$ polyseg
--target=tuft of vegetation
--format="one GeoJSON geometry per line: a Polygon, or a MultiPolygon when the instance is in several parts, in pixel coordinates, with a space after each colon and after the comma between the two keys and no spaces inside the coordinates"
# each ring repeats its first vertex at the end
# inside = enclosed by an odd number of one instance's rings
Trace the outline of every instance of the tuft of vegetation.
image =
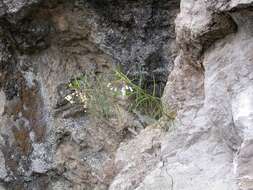
{"type": "Polygon", "coordinates": [[[87,112],[91,115],[101,120],[107,120],[107,121],[111,118],[115,118],[122,108],[128,110],[129,112],[133,112],[137,111],[154,119],[158,119],[164,115],[170,119],[174,119],[176,114],[165,111],[160,97],[155,96],[156,84],[154,80],[154,89],[152,94],[149,93],[139,85],[136,84],[123,73],[117,70],[110,73],[96,74],[89,73],[75,79],[71,81],[68,85],[70,89],[72,89],[73,93],[65,97],[70,103],[75,104],[82,104],[87,112]]]}
{"type": "Polygon", "coordinates": [[[156,87],[155,86],[155,80],[154,83],[153,93],[151,94],[150,94],[144,89],[139,85],[137,85],[124,74],[123,73],[116,70],[115,72],[115,76],[117,77],[119,81],[123,82],[126,86],[130,87],[131,90],[127,91],[127,97],[129,98],[130,102],[129,110],[131,111],[136,110],[141,112],[142,114],[147,115],[155,119],[158,119],[163,115],[164,111],[161,99],[160,98],[155,96],[156,92],[155,91],[156,87]]]}
{"type": "Polygon", "coordinates": [[[89,73],[77,78],[76,78],[69,83],[69,88],[74,92],[66,97],[66,98],[70,103],[75,104],[82,104],[85,109],[89,114],[93,116],[101,119],[103,118],[108,120],[109,118],[113,117],[116,110],[115,104],[116,102],[116,93],[113,91],[108,89],[107,84],[109,79],[107,78],[103,75],[99,75],[91,74],[89,73]]]}

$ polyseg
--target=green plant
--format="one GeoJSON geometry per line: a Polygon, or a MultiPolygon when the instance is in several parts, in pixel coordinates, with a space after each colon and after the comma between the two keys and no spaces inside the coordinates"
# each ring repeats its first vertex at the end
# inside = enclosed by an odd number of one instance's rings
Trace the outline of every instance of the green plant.
{"type": "Polygon", "coordinates": [[[71,95],[77,98],[71,103],[74,103],[83,104],[84,108],[86,108],[87,112],[94,116],[98,118],[103,118],[108,119],[114,115],[116,107],[115,108],[116,95],[114,91],[108,90],[107,86],[106,85],[108,82],[109,78],[107,78],[103,75],[97,75],[91,74],[90,73],[82,76],[73,80],[69,83],[69,88],[73,90],[75,92],[71,95]]]}
{"type": "Polygon", "coordinates": [[[86,74],[80,77],[73,80],[69,83],[69,88],[73,90],[74,92],[66,97],[71,103],[83,104],[88,113],[102,120],[109,120],[110,118],[117,117],[119,112],[119,108],[124,108],[131,112],[138,111],[155,119],[159,119],[163,115],[165,115],[171,119],[175,116],[165,110],[162,104],[161,98],[155,96],[156,83],[154,79],[154,89],[152,94],[149,93],[144,89],[140,86],[136,84],[123,73],[118,70],[113,71],[113,72],[96,75],[94,74],[86,74]]]}
{"type": "Polygon", "coordinates": [[[160,98],[155,96],[155,91],[154,89],[153,94],[149,94],[146,90],[137,85],[124,74],[121,72],[116,70],[115,73],[116,77],[121,81],[125,83],[131,90],[130,90],[126,93],[130,100],[130,110],[138,110],[145,114],[157,119],[162,116],[163,112],[163,108],[162,103],[160,98]]]}

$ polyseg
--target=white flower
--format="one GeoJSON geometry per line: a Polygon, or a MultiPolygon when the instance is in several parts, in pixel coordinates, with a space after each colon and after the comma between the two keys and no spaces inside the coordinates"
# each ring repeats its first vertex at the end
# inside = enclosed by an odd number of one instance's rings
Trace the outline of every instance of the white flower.
{"type": "Polygon", "coordinates": [[[68,95],[64,98],[68,101],[72,100],[72,95],[68,95]]]}
{"type": "Polygon", "coordinates": [[[133,91],[133,90],[131,86],[129,86],[129,89],[132,93],[133,91]]]}
{"type": "Polygon", "coordinates": [[[85,93],[79,93],[78,97],[79,97],[82,103],[86,103],[87,102],[87,98],[85,93]]]}
{"type": "Polygon", "coordinates": [[[66,96],[65,99],[72,104],[76,103],[73,101],[73,96],[74,95],[70,94],[66,96]]]}
{"type": "Polygon", "coordinates": [[[107,85],[108,89],[111,85],[111,83],[108,83],[107,85]]]}
{"type": "Polygon", "coordinates": [[[125,97],[126,95],[126,87],[122,87],[121,92],[122,96],[125,97]]]}

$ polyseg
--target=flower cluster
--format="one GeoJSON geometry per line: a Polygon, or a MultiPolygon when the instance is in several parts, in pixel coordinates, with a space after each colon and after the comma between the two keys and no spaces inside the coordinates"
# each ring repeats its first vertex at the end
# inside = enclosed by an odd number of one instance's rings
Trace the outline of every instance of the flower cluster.
{"type": "Polygon", "coordinates": [[[121,107],[130,111],[138,111],[145,115],[149,116],[156,119],[160,118],[164,113],[162,102],[160,98],[155,96],[155,86],[153,90],[153,94],[149,94],[140,84],[135,84],[133,80],[129,79],[128,76],[121,72],[116,70],[115,72],[106,74],[99,74],[97,75],[88,73],[83,76],[77,78],[70,81],[68,88],[73,92],[68,95],[64,98],[71,104],[81,104],[89,114],[93,115],[94,117],[106,119],[117,116],[117,110],[121,107]]]}
{"type": "Polygon", "coordinates": [[[74,90],[76,91],[66,96],[65,99],[72,104],[74,104],[78,102],[82,104],[84,108],[87,108],[88,100],[86,93],[82,91],[74,90]]]}
{"type": "Polygon", "coordinates": [[[111,91],[116,92],[120,92],[120,94],[124,99],[127,95],[127,92],[133,92],[133,91],[132,87],[124,83],[119,87],[118,88],[113,85],[113,84],[109,82],[107,85],[107,89],[108,87],[111,91]]]}

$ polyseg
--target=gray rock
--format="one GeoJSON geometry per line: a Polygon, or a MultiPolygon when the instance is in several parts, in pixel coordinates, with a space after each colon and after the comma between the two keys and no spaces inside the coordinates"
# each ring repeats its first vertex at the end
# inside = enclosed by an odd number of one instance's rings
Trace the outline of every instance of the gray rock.
{"type": "MultiPolygon", "coordinates": [[[[210,190],[248,190],[252,189],[252,123],[252,64],[252,18],[251,1],[188,1],[181,1],[181,11],[176,20],[177,41],[180,46],[180,53],[176,59],[174,69],[170,75],[165,90],[163,99],[168,108],[177,111],[177,121],[179,126],[165,135],[161,140],[161,152],[159,158],[160,162],[155,162],[152,171],[143,174],[144,179],[137,184],[128,182],[133,178],[126,176],[132,172],[123,167],[112,184],[120,182],[119,189],[157,190],[162,189],[199,190],[205,189],[210,190]],[[124,172],[124,177],[121,176],[124,172]]],[[[142,146],[141,141],[135,143],[137,149],[142,146]]],[[[145,168],[145,163],[140,168],[145,168]]],[[[129,160],[125,158],[122,162],[129,160]]]]}
{"type": "Polygon", "coordinates": [[[94,24],[92,37],[98,46],[113,57],[113,63],[122,67],[132,78],[141,80],[152,92],[154,80],[157,82],[157,94],[161,95],[167,80],[167,76],[173,67],[173,61],[176,55],[174,24],[174,20],[179,8],[179,0],[168,0],[153,1],[149,0],[143,1],[131,1],[125,0],[121,1],[107,0],[102,1],[97,0],[93,1],[88,1],[90,4],[99,15],[91,20],[94,24]]]}
{"type": "Polygon", "coordinates": [[[78,1],[3,0],[0,3],[0,86],[1,90],[0,129],[0,180],[7,189],[62,189],[84,190],[95,189],[104,190],[108,188],[115,174],[114,154],[121,142],[134,136],[125,128],[138,127],[136,134],[142,129],[141,121],[129,116],[118,126],[109,126],[104,123],[97,123],[80,109],[67,103],[63,98],[70,92],[66,87],[70,80],[88,70],[102,72],[113,65],[122,65],[125,71],[132,77],[143,75],[144,82],[151,90],[154,78],[157,83],[157,95],[161,95],[167,79],[167,75],[171,71],[176,50],[175,45],[174,20],[179,8],[179,1],[175,0],[167,1],[112,1],[108,0],[98,1],[78,1]]]}
{"type": "Polygon", "coordinates": [[[253,91],[252,40],[253,17],[251,0],[181,0],[179,15],[179,0],[146,1],[114,0],[61,1],[23,0],[1,0],[0,5],[0,161],[0,189],[73,190],[159,190],[163,189],[190,190],[251,190],[253,186],[253,168],[252,95],[253,91]],[[150,91],[153,87],[153,79],[157,82],[157,95],[163,94],[163,102],[168,109],[177,112],[177,120],[166,125],[171,125],[168,131],[162,130],[161,121],[146,128],[138,127],[145,122],[140,115],[139,120],[125,114],[121,124],[108,125],[91,119],[80,107],[68,104],[63,98],[71,91],[66,86],[70,80],[86,71],[94,71],[99,73],[118,64],[133,78],[141,76],[150,91]],[[138,128],[133,136],[126,130],[132,127],[138,128]]]}

